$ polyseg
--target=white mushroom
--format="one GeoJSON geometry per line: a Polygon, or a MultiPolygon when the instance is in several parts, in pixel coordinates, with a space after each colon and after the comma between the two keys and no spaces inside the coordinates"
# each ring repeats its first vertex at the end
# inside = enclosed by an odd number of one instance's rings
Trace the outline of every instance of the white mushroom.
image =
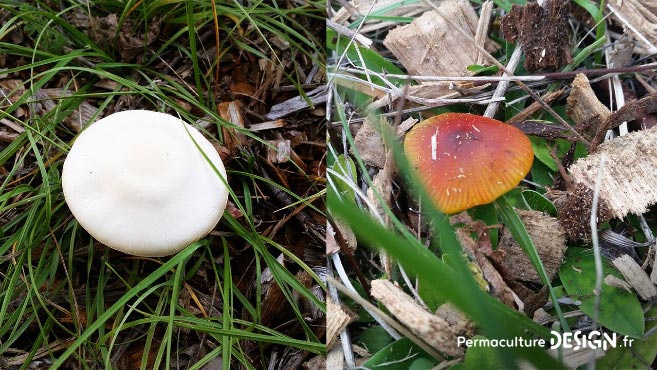
{"type": "Polygon", "coordinates": [[[162,113],[140,110],[114,113],[92,124],[78,136],[64,163],[62,177],[62,185],[65,199],[71,211],[84,229],[100,242],[119,251],[138,256],[163,256],[173,254],[208,234],[218,222],[226,206],[228,191],[221,178],[208,162],[205,155],[225,180],[226,174],[222,161],[211,143],[194,128],[176,117],[162,113]]]}

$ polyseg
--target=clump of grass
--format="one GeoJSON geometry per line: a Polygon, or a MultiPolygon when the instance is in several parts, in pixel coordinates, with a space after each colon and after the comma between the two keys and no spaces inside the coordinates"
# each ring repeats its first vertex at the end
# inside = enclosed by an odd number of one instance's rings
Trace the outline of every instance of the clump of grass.
{"type": "MultiPolygon", "coordinates": [[[[297,363],[324,351],[322,340],[322,281],[317,273],[318,256],[311,253],[312,247],[321,248],[317,235],[301,232],[323,217],[319,200],[323,190],[315,174],[289,164],[266,168],[262,154],[272,136],[286,132],[257,134],[222,119],[217,112],[217,103],[241,98],[231,94],[230,77],[240,65],[253,68],[259,58],[285,70],[283,84],[294,88],[270,92],[260,100],[241,97],[252,120],[259,121],[272,104],[303,93],[309,84],[303,79],[313,67],[321,69],[323,62],[315,28],[324,11],[318,2],[292,8],[262,2],[251,4],[204,2],[92,1],[65,7],[42,1],[4,1],[0,6],[0,90],[0,120],[14,130],[0,132],[0,209],[0,362],[11,368],[26,368],[40,362],[55,368],[86,367],[122,368],[201,367],[211,363],[230,368],[265,368],[275,358],[281,364],[297,363]],[[204,132],[220,146],[226,135],[245,134],[250,143],[229,153],[227,165],[232,207],[214,233],[170,258],[156,259],[133,258],[110,250],[91,239],[67,210],[61,190],[60,177],[63,160],[79,129],[115,110],[148,109],[180,114],[187,122],[205,121],[204,132]],[[290,236],[310,245],[306,255],[290,236]],[[291,46],[284,50],[268,42],[273,39],[291,46]],[[101,19],[115,28],[98,30],[101,19]],[[303,226],[291,211],[306,216],[303,226]],[[293,186],[280,182],[285,179],[295,182],[293,186]]],[[[321,130],[307,129],[308,119],[295,126],[306,133],[308,142],[321,141],[321,130]]],[[[322,155],[310,144],[304,155],[319,162],[322,155]]],[[[256,84],[256,73],[244,82],[256,84]]]]}

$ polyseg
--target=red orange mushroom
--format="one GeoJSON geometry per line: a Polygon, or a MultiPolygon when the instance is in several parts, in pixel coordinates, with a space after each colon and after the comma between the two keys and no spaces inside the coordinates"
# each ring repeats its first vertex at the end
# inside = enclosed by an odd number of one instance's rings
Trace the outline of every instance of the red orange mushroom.
{"type": "Polygon", "coordinates": [[[420,179],[436,207],[444,213],[453,214],[475,206],[490,203],[516,186],[526,175],[532,166],[533,152],[530,140],[517,128],[494,119],[465,113],[446,113],[425,120],[416,125],[405,137],[404,150],[410,162],[417,171],[420,179]]]}

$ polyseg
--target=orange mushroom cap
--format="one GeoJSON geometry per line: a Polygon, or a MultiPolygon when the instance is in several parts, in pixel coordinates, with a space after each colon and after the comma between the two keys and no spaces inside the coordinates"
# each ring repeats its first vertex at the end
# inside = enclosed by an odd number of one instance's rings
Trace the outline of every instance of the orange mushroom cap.
{"type": "Polygon", "coordinates": [[[531,168],[534,156],[530,140],[517,128],[491,118],[463,113],[446,113],[425,120],[416,125],[405,137],[404,150],[410,162],[417,171],[420,179],[437,208],[447,214],[457,213],[475,206],[490,203],[516,186],[526,175],[531,168]]]}

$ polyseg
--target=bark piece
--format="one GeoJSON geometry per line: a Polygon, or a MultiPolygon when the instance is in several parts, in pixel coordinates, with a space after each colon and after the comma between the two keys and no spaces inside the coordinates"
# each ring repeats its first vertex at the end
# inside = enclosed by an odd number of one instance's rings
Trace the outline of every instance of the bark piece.
{"type": "MultiPolygon", "coordinates": [[[[477,49],[457,31],[453,30],[436,11],[428,11],[408,25],[398,27],[390,31],[384,40],[384,44],[397,58],[410,74],[415,75],[460,76],[470,74],[465,67],[476,63],[477,49]]],[[[468,1],[464,0],[447,0],[441,2],[438,6],[441,13],[448,17],[461,28],[467,31],[474,37],[478,21],[476,13],[468,1]]]]}
{"type": "Polygon", "coordinates": [[[577,125],[577,131],[591,139],[595,137],[598,127],[611,115],[611,111],[603,104],[599,101],[591,87],[588,78],[583,74],[578,74],[573,81],[571,93],[567,99],[567,114],[577,125]]]}
{"type": "Polygon", "coordinates": [[[512,125],[520,130],[527,135],[533,135],[545,138],[551,140],[558,138],[562,138],[567,139],[572,137],[572,131],[558,123],[553,123],[545,121],[536,121],[528,120],[515,123],[511,123],[512,125]]]}
{"type": "MultiPolygon", "coordinates": [[[[245,122],[240,101],[236,101],[222,102],[217,105],[219,116],[225,120],[232,123],[236,126],[241,128],[245,128],[245,122]]],[[[233,152],[236,152],[238,148],[247,144],[247,138],[245,134],[233,128],[224,126],[222,128],[224,140],[224,145],[233,152]]]]}
{"type": "Polygon", "coordinates": [[[514,5],[508,15],[502,18],[501,30],[506,40],[514,43],[518,38],[526,54],[524,68],[531,72],[544,69],[557,69],[572,62],[567,31],[569,27],[568,23],[569,3],[562,0],[546,0],[544,8],[535,3],[530,3],[524,6],[514,5]]]}
{"type": "Polygon", "coordinates": [[[623,275],[625,279],[639,295],[644,300],[649,301],[656,297],[657,297],[657,289],[646,273],[636,261],[626,254],[623,255],[613,260],[612,263],[616,268],[623,275]]]}
{"type": "Polygon", "coordinates": [[[621,123],[645,118],[648,114],[657,112],[657,93],[651,93],[638,100],[629,101],[623,106],[615,112],[610,115],[599,128],[593,141],[592,140],[591,152],[594,151],[598,144],[602,142],[608,130],[618,127],[621,123]]]}
{"type": "Polygon", "coordinates": [[[582,184],[590,189],[594,189],[601,158],[604,154],[607,158],[604,171],[600,186],[600,197],[605,200],[613,215],[618,218],[624,218],[628,213],[641,214],[647,212],[649,206],[657,202],[657,186],[654,177],[657,172],[657,126],[650,129],[631,133],[622,137],[615,138],[600,145],[596,152],[584,158],[580,159],[570,166],[569,171],[574,181],[582,184]]]}
{"type": "MultiPolygon", "coordinates": [[[[76,109],[70,112],[70,114],[62,121],[75,132],[80,132],[85,127],[90,124],[92,119],[99,109],[84,100],[76,109]]],[[[37,106],[38,106],[42,114],[44,114],[56,108],[59,100],[64,98],[73,96],[73,92],[66,88],[49,88],[47,89],[41,89],[36,92],[33,100],[38,102],[37,106]]],[[[102,117],[94,117],[98,119],[102,117]]]]}
{"type": "Polygon", "coordinates": [[[623,33],[609,53],[609,62],[608,64],[610,68],[618,67],[622,67],[629,66],[632,61],[634,50],[635,42],[631,35],[626,31],[623,33]]]}
{"type": "MultiPolygon", "coordinates": [[[[590,221],[592,210],[593,190],[584,184],[576,184],[574,190],[566,192],[554,199],[554,203],[558,211],[558,219],[569,238],[574,241],[579,240],[589,241],[591,237],[590,221]]],[[[612,218],[613,214],[605,199],[601,197],[599,201],[597,216],[598,222],[598,226],[612,218]]]]}
{"type": "Polygon", "coordinates": [[[363,161],[368,165],[380,168],[384,168],[386,157],[386,151],[381,136],[376,128],[377,122],[373,122],[371,118],[365,118],[364,123],[356,134],[354,141],[355,146],[363,161]]]}
{"type": "Polygon", "coordinates": [[[309,360],[303,363],[302,365],[304,370],[326,369],[326,359],[324,356],[320,355],[316,355],[309,360]]]}
{"type": "Polygon", "coordinates": [[[465,336],[470,337],[475,334],[476,325],[471,321],[462,313],[455,308],[450,302],[443,304],[436,310],[435,315],[445,320],[453,329],[457,336],[465,336]]]}
{"type": "Polygon", "coordinates": [[[452,356],[462,356],[464,349],[457,346],[456,332],[452,326],[445,320],[427,311],[418,304],[408,295],[390,281],[381,279],[372,281],[371,288],[371,293],[373,297],[377,299],[389,310],[392,315],[428,344],[440,351],[452,356]]]}
{"type": "MultiPolygon", "coordinates": [[[[566,248],[566,238],[565,233],[557,219],[538,211],[516,210],[534,244],[550,279],[552,279],[561,265],[566,248]]],[[[499,246],[506,254],[502,264],[513,280],[526,281],[537,283],[542,282],[528,257],[507,229],[503,229],[499,246]]]]}

